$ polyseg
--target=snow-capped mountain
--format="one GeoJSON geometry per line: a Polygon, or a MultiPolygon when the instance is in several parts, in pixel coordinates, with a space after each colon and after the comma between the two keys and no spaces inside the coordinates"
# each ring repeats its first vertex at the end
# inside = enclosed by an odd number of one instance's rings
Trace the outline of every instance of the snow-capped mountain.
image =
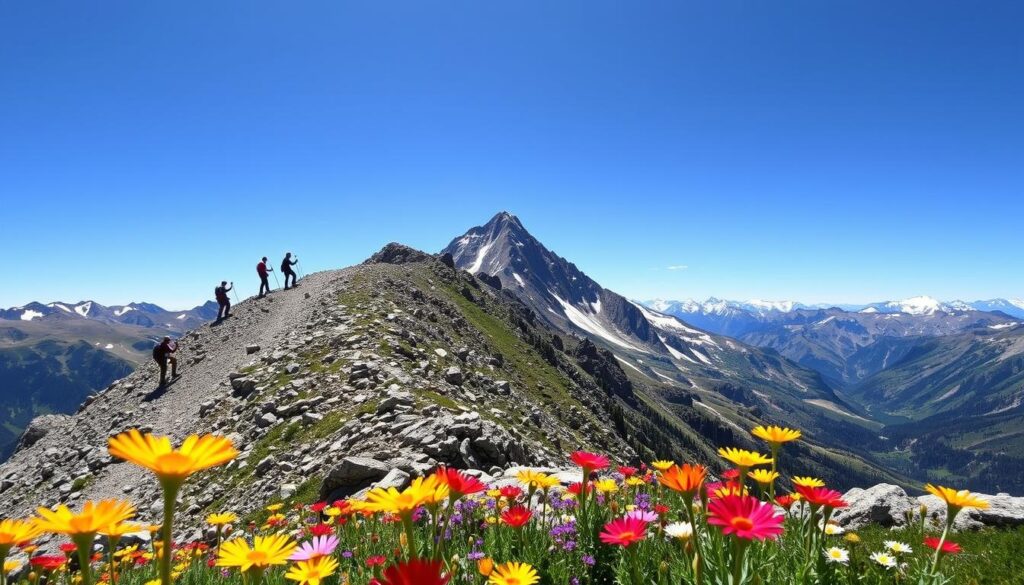
{"type": "Polygon", "coordinates": [[[85,319],[114,324],[136,325],[141,327],[166,329],[172,331],[185,331],[216,317],[216,304],[212,302],[183,311],[169,311],[151,303],[131,303],[127,305],[105,306],[90,300],[75,303],[61,302],[52,302],[48,303],[32,302],[22,306],[5,309],[0,309],[0,320],[17,321],[57,321],[65,319],[85,319]]]}

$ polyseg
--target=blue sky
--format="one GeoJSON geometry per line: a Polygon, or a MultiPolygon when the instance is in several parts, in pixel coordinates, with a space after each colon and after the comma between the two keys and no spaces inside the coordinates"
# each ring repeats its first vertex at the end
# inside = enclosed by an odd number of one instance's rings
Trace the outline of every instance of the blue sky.
{"type": "Polygon", "coordinates": [[[632,297],[786,298],[814,302],[861,302],[928,294],[944,299],[1024,296],[1024,70],[1024,37],[1018,33],[1024,10],[1019,2],[444,2],[18,2],[0,6],[0,225],[6,254],[0,305],[89,298],[110,304],[144,299],[177,308],[202,303],[222,277],[255,291],[254,266],[260,256],[295,251],[308,271],[358,263],[389,240],[433,251],[502,208],[516,213],[537,237],[608,287],[632,297]]]}

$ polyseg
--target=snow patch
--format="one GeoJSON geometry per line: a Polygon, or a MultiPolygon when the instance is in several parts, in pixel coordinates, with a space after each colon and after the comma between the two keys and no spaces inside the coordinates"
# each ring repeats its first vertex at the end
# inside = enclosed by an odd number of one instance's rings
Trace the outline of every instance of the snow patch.
{"type": "Polygon", "coordinates": [[[486,257],[494,243],[493,240],[479,248],[477,255],[472,265],[467,269],[471,273],[476,274],[480,271],[486,257]]]}
{"type": "Polygon", "coordinates": [[[84,303],[74,306],[74,311],[78,314],[83,317],[87,317],[89,312],[92,307],[92,303],[91,301],[84,303]]]}
{"type": "Polygon", "coordinates": [[[184,312],[176,317],[176,319],[181,320],[185,319],[187,316],[184,312]]]}
{"type": "Polygon", "coordinates": [[[525,288],[525,285],[523,280],[519,274],[517,273],[513,273],[512,275],[520,287],[525,288]]]}
{"type": "Polygon", "coordinates": [[[125,306],[114,312],[115,316],[119,317],[127,313],[128,312],[135,310],[134,307],[129,306],[125,306]]]}
{"type": "Polygon", "coordinates": [[[20,320],[26,321],[30,321],[35,318],[44,317],[43,313],[29,309],[25,309],[20,316],[20,320]]]}
{"type": "Polygon", "coordinates": [[[579,328],[591,334],[601,338],[611,343],[624,348],[643,352],[647,353],[645,350],[631,343],[624,339],[618,334],[610,330],[592,315],[585,313],[578,308],[564,300],[557,295],[551,293],[560,305],[567,319],[579,328]]]}
{"type": "Polygon", "coordinates": [[[1020,324],[1016,322],[1007,322],[1003,323],[991,325],[988,326],[989,329],[999,330],[1002,329],[1011,328],[1020,324]]]}
{"type": "Polygon", "coordinates": [[[114,345],[110,343],[108,343],[103,347],[108,350],[115,348],[114,347],[114,345]]]}
{"type": "Polygon", "coordinates": [[[50,303],[48,306],[52,308],[57,308],[69,313],[73,312],[72,310],[65,305],[61,303],[50,303]]]}

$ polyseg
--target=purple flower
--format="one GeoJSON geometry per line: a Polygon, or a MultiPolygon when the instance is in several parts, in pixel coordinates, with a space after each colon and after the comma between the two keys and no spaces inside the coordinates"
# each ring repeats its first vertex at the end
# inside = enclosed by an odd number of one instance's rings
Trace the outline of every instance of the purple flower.
{"type": "Polygon", "coordinates": [[[582,558],[583,563],[588,566],[593,566],[596,562],[594,557],[590,555],[584,555],[582,558]]]}

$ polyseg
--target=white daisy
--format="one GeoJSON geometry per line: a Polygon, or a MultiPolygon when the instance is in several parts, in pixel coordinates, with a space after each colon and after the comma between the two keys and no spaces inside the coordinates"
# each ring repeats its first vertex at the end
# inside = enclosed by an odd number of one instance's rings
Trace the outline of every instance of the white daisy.
{"type": "Polygon", "coordinates": [[[823,529],[825,535],[841,535],[845,533],[845,529],[842,527],[833,523],[829,523],[823,526],[819,522],[819,528],[823,529]]]}
{"type": "Polygon", "coordinates": [[[849,554],[847,550],[839,547],[831,547],[823,552],[828,562],[843,564],[847,563],[849,559],[849,554]]]}
{"type": "Polygon", "coordinates": [[[665,533],[668,537],[683,540],[687,540],[692,537],[693,531],[692,525],[687,522],[672,522],[674,523],[667,524],[664,529],[665,533]]]}
{"type": "Polygon", "coordinates": [[[884,542],[885,547],[892,552],[898,554],[905,554],[912,553],[912,549],[909,544],[897,541],[889,540],[884,542]]]}
{"type": "Polygon", "coordinates": [[[875,552],[870,555],[870,559],[880,565],[886,568],[891,568],[896,567],[897,563],[896,558],[887,553],[883,552],[875,552]]]}

